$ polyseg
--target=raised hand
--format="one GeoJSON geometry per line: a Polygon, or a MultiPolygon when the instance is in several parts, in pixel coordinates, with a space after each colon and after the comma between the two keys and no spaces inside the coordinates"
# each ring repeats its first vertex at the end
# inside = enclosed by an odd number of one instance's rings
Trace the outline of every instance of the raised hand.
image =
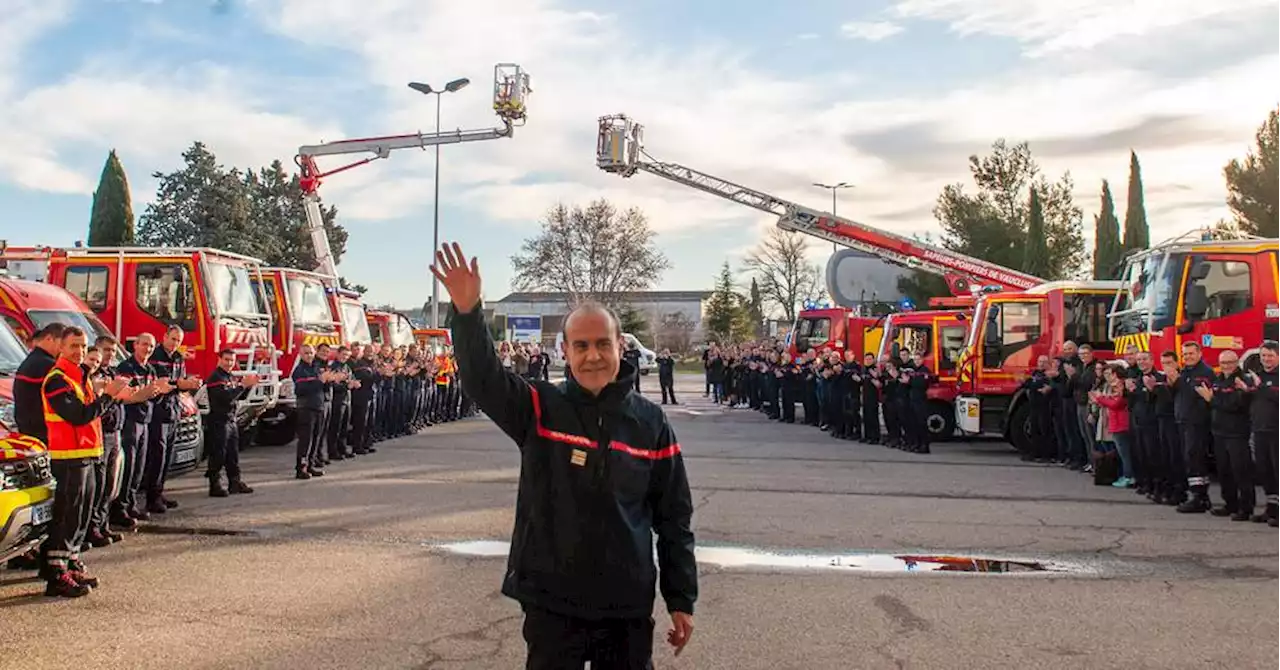
{"type": "Polygon", "coordinates": [[[481,281],[477,259],[471,258],[469,264],[458,243],[444,243],[436,253],[436,263],[431,266],[432,273],[445,287],[452,301],[459,313],[469,313],[479,304],[481,295],[481,281]]]}

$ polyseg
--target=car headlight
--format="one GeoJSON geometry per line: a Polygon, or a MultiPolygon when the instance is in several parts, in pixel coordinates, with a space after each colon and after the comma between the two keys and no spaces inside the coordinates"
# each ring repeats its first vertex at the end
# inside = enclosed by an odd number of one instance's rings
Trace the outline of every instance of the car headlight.
{"type": "Polygon", "coordinates": [[[288,399],[293,397],[294,393],[294,384],[292,379],[286,379],[281,381],[279,391],[279,397],[282,399],[288,399]]]}
{"type": "Polygon", "coordinates": [[[15,406],[9,399],[0,398],[0,423],[11,429],[16,430],[16,423],[15,406]]]}

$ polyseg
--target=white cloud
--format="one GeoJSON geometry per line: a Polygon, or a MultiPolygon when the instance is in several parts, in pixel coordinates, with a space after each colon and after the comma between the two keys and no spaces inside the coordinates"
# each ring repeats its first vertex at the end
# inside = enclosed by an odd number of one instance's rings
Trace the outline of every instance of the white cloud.
{"type": "MultiPolygon", "coordinates": [[[[123,63],[103,63],[66,79],[0,97],[0,178],[34,189],[81,193],[91,190],[106,149],[117,146],[134,176],[174,166],[179,152],[197,137],[209,143],[224,162],[248,166],[291,155],[300,143],[431,129],[435,101],[406,89],[405,82],[470,76],[473,86],[444,98],[444,127],[480,128],[494,123],[489,96],[489,69],[494,62],[519,62],[533,75],[529,122],[513,138],[442,149],[441,197],[481,221],[509,222],[516,237],[527,234],[550,205],[599,198],[645,209],[664,243],[708,240],[707,267],[749,247],[769,216],[642,172],[626,180],[600,172],[594,164],[597,116],[624,111],[646,126],[647,149],[658,159],[676,162],[824,210],[830,196],[810,185],[814,181],[850,181],[858,188],[841,196],[840,213],[905,234],[937,230],[928,210],[944,183],[967,179],[966,158],[998,137],[1069,147],[1037,157],[1049,174],[1072,170],[1086,213],[1096,207],[1099,179],[1110,177],[1118,202],[1123,203],[1129,145],[1086,141],[1164,115],[1189,118],[1213,131],[1175,146],[1134,146],[1143,162],[1153,229],[1173,232],[1211,221],[1223,213],[1221,165],[1246,151],[1255,127],[1274,103],[1274,92],[1261,83],[1278,79],[1274,56],[1235,64],[1212,73],[1170,81],[1104,64],[1065,64],[1050,57],[994,74],[980,85],[936,86],[912,94],[876,95],[874,72],[792,72],[783,77],[749,65],[739,42],[676,46],[643,40],[612,16],[564,9],[556,0],[504,0],[494,3],[417,2],[412,0],[279,0],[241,5],[249,15],[297,42],[337,50],[372,88],[350,93],[350,80],[332,79],[342,94],[299,97],[294,104],[254,97],[264,82],[247,73],[216,68],[135,70],[123,63]],[[326,119],[328,99],[368,100],[367,112],[340,125],[326,119]],[[850,135],[877,131],[903,135],[901,144],[879,152],[850,141],[850,135]],[[899,158],[913,152],[931,158],[923,169],[904,169],[899,158]],[[932,130],[933,137],[896,130],[907,124],[932,130]]],[[[1041,0],[902,0],[893,16],[947,21],[956,31],[1010,36],[1048,54],[1136,28],[1107,25],[1096,31],[1079,28],[1068,10],[1041,0]]],[[[390,159],[327,179],[321,193],[349,221],[368,222],[413,216],[429,222],[433,196],[432,152],[399,152],[390,159]]],[[[1141,30],[1185,24],[1213,9],[1176,0],[1141,30]]],[[[0,83],[17,68],[0,41],[0,83]]],[[[1079,16],[1105,16],[1093,1],[1070,4],[1079,16]]],[[[1226,0],[1212,7],[1250,5],[1252,0],[1226,0]]],[[[1146,16],[1142,1],[1122,11],[1146,16]]],[[[826,243],[815,242],[815,254],[825,254],[826,243]]],[[[1126,48],[1147,48],[1139,39],[1126,48]]]]}
{"type": "Polygon", "coordinates": [[[1211,2],[1200,0],[1130,0],[1124,3],[1105,0],[1076,0],[1068,2],[1049,0],[897,0],[891,11],[894,16],[904,19],[925,19],[945,22],[959,35],[984,34],[1012,38],[1025,44],[1030,54],[1041,55],[1062,51],[1088,49],[1121,37],[1139,37],[1174,27],[1192,24],[1213,18],[1236,15],[1245,11],[1262,7],[1274,7],[1274,0],[1222,0],[1211,2]]]}
{"type": "Polygon", "coordinates": [[[840,26],[840,32],[845,38],[877,42],[888,38],[903,32],[904,28],[897,24],[886,21],[876,21],[870,22],[862,21],[846,22],[840,26]]]}

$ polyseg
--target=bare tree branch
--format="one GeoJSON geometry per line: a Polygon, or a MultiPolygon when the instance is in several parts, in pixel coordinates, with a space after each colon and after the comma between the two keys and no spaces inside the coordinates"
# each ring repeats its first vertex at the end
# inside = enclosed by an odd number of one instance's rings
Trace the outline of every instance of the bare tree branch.
{"type": "Polygon", "coordinates": [[[799,304],[804,298],[816,295],[820,285],[818,268],[806,258],[810,239],[802,233],[772,227],[768,234],[744,259],[744,269],[756,275],[763,302],[780,310],[788,322],[794,322],[799,304]]]}

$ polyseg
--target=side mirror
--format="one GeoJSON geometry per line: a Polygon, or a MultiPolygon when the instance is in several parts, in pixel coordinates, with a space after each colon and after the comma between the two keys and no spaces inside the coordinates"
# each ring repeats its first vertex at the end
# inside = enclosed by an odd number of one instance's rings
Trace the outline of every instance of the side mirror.
{"type": "Polygon", "coordinates": [[[1188,286],[1185,303],[1185,310],[1187,317],[1193,320],[1198,320],[1204,317],[1208,309],[1207,289],[1204,285],[1193,283],[1188,286]]]}

